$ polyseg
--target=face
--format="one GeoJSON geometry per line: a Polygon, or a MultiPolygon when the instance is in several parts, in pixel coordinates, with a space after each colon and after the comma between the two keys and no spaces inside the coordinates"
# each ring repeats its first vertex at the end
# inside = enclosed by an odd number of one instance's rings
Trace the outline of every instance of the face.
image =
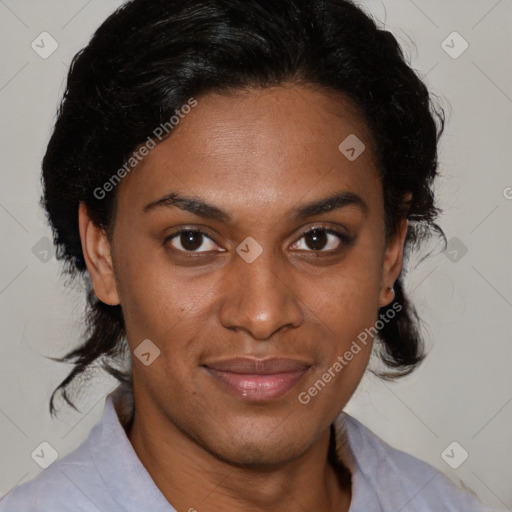
{"type": "Polygon", "coordinates": [[[391,302],[390,288],[400,272],[406,220],[398,234],[385,246],[383,193],[365,123],[345,99],[308,87],[295,85],[221,95],[211,93],[198,98],[197,106],[180,122],[172,136],[157,146],[118,186],[118,205],[111,243],[89,220],[85,208],[79,210],[83,249],[98,297],[108,304],[121,304],[131,353],[145,340],[151,354],[161,353],[148,366],[132,356],[136,409],[159,418],[218,458],[240,465],[275,464],[296,458],[325,431],[353,394],[366,368],[371,349],[370,339],[348,360],[344,357],[360,334],[378,320],[378,308],[391,302]],[[350,135],[356,135],[367,147],[356,159],[349,159],[337,147],[350,135]],[[311,205],[337,197],[322,208],[311,205]]]}

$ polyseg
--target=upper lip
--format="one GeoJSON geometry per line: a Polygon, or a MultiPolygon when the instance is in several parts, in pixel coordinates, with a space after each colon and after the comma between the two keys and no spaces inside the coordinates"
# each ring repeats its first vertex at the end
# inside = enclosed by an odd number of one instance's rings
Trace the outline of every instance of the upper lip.
{"type": "Polygon", "coordinates": [[[242,357],[236,357],[207,363],[202,365],[215,370],[243,374],[254,374],[267,375],[290,372],[302,371],[312,366],[312,364],[300,360],[282,357],[262,359],[242,357]]]}

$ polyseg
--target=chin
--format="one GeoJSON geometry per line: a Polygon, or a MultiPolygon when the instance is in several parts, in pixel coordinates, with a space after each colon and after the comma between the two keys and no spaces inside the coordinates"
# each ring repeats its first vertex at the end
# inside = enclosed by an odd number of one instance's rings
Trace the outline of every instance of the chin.
{"type": "Polygon", "coordinates": [[[199,441],[205,449],[218,459],[230,464],[243,468],[265,468],[274,467],[294,460],[302,455],[313,442],[313,434],[308,439],[306,435],[298,436],[296,432],[291,432],[284,428],[279,428],[274,425],[270,428],[265,429],[263,425],[258,426],[254,425],[250,427],[234,429],[230,432],[227,428],[221,432],[213,430],[214,436],[210,430],[210,435],[199,441]]]}
{"type": "Polygon", "coordinates": [[[297,446],[286,445],[286,443],[279,445],[263,445],[255,443],[243,443],[241,444],[232,444],[224,450],[219,446],[215,446],[216,451],[211,451],[212,455],[225,462],[237,467],[249,469],[263,469],[274,468],[294,460],[304,453],[305,449],[299,450],[297,446]]]}

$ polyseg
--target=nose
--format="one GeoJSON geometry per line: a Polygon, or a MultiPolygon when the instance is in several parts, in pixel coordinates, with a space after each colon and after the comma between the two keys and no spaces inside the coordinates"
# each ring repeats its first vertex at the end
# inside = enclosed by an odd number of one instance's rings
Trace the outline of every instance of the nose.
{"type": "Polygon", "coordinates": [[[250,263],[238,256],[224,281],[221,293],[220,320],[223,326],[232,330],[246,331],[252,338],[262,341],[267,340],[277,331],[285,327],[299,327],[304,320],[304,315],[291,278],[290,270],[286,270],[286,263],[279,258],[275,258],[271,251],[264,251],[261,255],[250,263]]]}

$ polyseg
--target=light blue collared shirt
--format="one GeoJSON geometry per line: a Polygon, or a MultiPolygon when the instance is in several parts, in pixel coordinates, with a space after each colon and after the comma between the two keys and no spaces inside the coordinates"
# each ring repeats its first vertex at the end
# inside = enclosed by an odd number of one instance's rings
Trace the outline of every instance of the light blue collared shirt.
{"type": "MultiPolygon", "coordinates": [[[[102,421],[92,429],[88,437],[76,450],[54,463],[30,481],[15,488],[0,501],[0,512],[176,512],[158,488],[136,454],[123,428],[133,413],[133,396],[129,390],[120,386],[107,396],[102,421]]],[[[494,510],[479,503],[469,490],[460,489],[439,471],[414,457],[391,447],[353,417],[343,412],[335,420],[336,454],[352,472],[352,500],[349,512],[488,512],[494,510]]]]}

